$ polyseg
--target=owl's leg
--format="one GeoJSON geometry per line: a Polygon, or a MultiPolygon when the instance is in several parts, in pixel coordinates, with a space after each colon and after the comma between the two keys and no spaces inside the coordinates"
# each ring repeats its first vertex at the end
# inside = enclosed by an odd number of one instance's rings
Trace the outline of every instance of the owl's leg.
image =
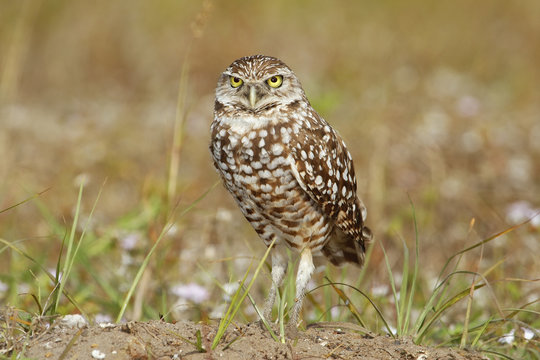
{"type": "Polygon", "coordinates": [[[273,321],[272,320],[272,310],[275,300],[278,288],[281,286],[287,269],[288,261],[287,256],[279,249],[275,246],[272,250],[271,255],[272,266],[271,271],[272,282],[271,286],[270,291],[264,305],[263,314],[264,318],[269,322],[273,321]]]}
{"type": "Polygon", "coordinates": [[[310,248],[307,247],[302,250],[298,267],[298,271],[296,279],[296,292],[295,303],[289,319],[288,328],[289,337],[290,336],[296,337],[298,320],[302,307],[302,303],[305,296],[307,286],[315,268],[313,261],[312,253],[310,248]]]}

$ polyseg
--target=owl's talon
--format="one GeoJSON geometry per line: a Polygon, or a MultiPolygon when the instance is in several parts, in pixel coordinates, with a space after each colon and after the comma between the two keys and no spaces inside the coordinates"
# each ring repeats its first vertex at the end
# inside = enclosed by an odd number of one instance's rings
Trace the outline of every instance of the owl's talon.
{"type": "Polygon", "coordinates": [[[300,332],[298,328],[293,324],[288,324],[286,328],[286,335],[289,339],[294,340],[299,338],[300,334],[300,332]]]}

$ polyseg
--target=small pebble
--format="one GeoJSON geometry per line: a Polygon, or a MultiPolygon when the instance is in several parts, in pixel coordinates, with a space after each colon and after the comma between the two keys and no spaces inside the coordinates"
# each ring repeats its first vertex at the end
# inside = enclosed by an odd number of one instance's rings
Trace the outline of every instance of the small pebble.
{"type": "Polygon", "coordinates": [[[79,314],[74,314],[76,315],[66,315],[61,318],[59,322],[59,323],[61,327],[72,328],[82,328],[86,326],[88,324],[86,320],[83,316],[79,314]]]}
{"type": "Polygon", "coordinates": [[[92,358],[97,359],[105,359],[106,355],[100,351],[96,349],[97,350],[93,350],[91,353],[92,358]]]}
{"type": "Polygon", "coordinates": [[[99,325],[100,327],[105,329],[106,328],[114,328],[118,325],[111,323],[99,323],[99,325]]]}

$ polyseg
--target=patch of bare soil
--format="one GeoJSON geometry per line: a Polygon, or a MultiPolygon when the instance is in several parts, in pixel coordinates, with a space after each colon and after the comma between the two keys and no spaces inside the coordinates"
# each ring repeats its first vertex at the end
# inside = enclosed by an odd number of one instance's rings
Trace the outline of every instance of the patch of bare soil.
{"type": "Polygon", "coordinates": [[[305,332],[301,331],[298,339],[284,344],[275,341],[255,323],[230,327],[219,346],[214,351],[200,352],[197,348],[197,334],[200,330],[200,343],[205,349],[209,349],[217,329],[217,324],[207,325],[184,321],[173,324],[160,321],[134,322],[118,325],[101,325],[72,327],[59,323],[32,338],[27,345],[24,355],[33,359],[138,359],[142,360],[151,359],[300,359],[398,359],[422,360],[426,359],[478,360],[486,358],[477,353],[453,348],[434,348],[415,345],[410,339],[396,340],[386,336],[370,336],[357,332],[355,325],[339,323],[321,323],[310,326],[305,332]]]}

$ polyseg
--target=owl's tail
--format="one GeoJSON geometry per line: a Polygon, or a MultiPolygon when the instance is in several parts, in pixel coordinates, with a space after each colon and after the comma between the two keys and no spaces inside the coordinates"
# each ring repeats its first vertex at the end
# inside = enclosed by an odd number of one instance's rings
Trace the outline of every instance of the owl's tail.
{"type": "Polygon", "coordinates": [[[362,266],[364,262],[365,253],[368,245],[372,242],[373,235],[369,227],[363,226],[360,238],[356,239],[345,233],[336,226],[333,233],[330,237],[329,242],[322,248],[322,252],[327,259],[335,266],[340,266],[346,263],[352,263],[358,266],[362,266]]]}

